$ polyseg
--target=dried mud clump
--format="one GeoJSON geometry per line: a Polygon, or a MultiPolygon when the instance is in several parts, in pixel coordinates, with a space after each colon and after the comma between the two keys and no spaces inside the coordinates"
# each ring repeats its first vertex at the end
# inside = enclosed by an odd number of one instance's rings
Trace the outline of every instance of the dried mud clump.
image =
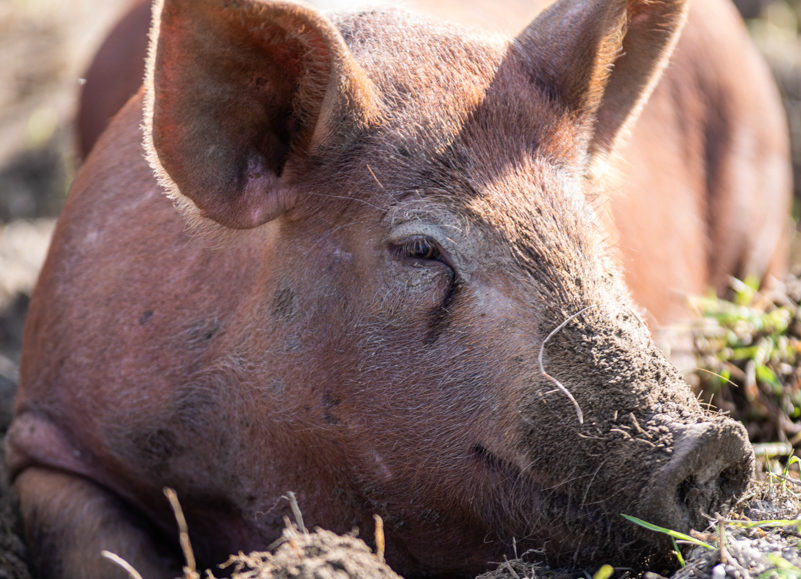
{"type": "Polygon", "coordinates": [[[285,529],[281,540],[282,544],[272,553],[268,552],[232,555],[220,568],[230,573],[230,579],[288,579],[292,578],[315,579],[402,579],[383,560],[379,555],[374,554],[364,542],[353,534],[339,535],[319,528],[311,532],[300,531],[293,525],[288,525],[285,529]]]}

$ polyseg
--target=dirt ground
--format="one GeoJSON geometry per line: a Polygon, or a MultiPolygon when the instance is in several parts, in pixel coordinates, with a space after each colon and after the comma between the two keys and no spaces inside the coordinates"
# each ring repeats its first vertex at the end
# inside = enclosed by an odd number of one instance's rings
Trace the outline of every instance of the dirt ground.
{"type": "MultiPolygon", "coordinates": [[[[29,294],[46,251],[50,233],[78,164],[72,124],[82,73],[104,33],[124,7],[127,0],[0,0],[0,52],[3,56],[0,66],[0,435],[4,432],[9,422],[18,369],[23,322],[29,294]]],[[[782,90],[794,141],[794,164],[797,200],[801,196],[801,0],[739,0],[744,14],[755,19],[748,22],[753,37],[767,58],[782,90]]],[[[27,579],[23,545],[17,534],[17,523],[4,479],[0,474],[0,579],[27,579]]],[[[522,577],[534,572],[531,567],[510,566],[492,577],[522,577]]],[[[715,564],[708,562],[695,576],[711,576],[715,564]]]]}

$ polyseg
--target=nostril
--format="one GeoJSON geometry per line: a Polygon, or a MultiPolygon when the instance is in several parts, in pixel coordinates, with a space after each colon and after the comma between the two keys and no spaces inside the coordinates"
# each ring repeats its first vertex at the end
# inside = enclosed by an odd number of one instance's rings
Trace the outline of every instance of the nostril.
{"type": "Polygon", "coordinates": [[[696,476],[692,475],[688,477],[678,485],[677,492],[677,500],[679,504],[688,505],[690,504],[690,496],[695,485],[695,477],[696,476]]]}
{"type": "Polygon", "coordinates": [[[751,468],[747,468],[745,472],[743,472],[743,465],[741,464],[724,469],[719,476],[718,482],[721,494],[727,496],[731,496],[739,493],[743,476],[750,478],[751,468]]]}
{"type": "Polygon", "coordinates": [[[722,509],[726,510],[732,501],[744,490],[743,485],[748,480],[742,469],[732,465],[718,472],[716,468],[704,473],[692,472],[676,486],[676,504],[686,511],[687,519],[692,528],[697,528],[705,524],[706,517],[722,509]]]}

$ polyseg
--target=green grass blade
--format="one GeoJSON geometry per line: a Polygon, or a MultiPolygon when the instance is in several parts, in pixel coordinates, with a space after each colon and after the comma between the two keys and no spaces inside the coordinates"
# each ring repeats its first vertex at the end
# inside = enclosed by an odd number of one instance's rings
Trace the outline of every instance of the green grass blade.
{"type": "Polygon", "coordinates": [[[630,515],[621,514],[621,516],[630,521],[649,530],[662,533],[676,539],[688,542],[695,545],[701,546],[710,550],[714,550],[716,547],[705,542],[699,540],[689,535],[652,524],[630,515]]]}
{"type": "Polygon", "coordinates": [[[687,565],[682,555],[675,538],[670,537],[674,548],[674,552],[681,567],[683,568],[687,565]]]}
{"type": "Polygon", "coordinates": [[[766,553],[765,556],[774,566],[774,568],[766,570],[756,578],[759,579],[770,577],[776,577],[790,579],[797,579],[801,578],[801,569],[791,563],[782,557],[774,553],[766,553]]]}
{"type": "Polygon", "coordinates": [[[750,521],[736,521],[738,520],[727,521],[727,524],[743,528],[777,527],[789,527],[793,526],[801,528],[801,520],[791,519],[793,520],[782,519],[784,520],[772,520],[750,521]]]}

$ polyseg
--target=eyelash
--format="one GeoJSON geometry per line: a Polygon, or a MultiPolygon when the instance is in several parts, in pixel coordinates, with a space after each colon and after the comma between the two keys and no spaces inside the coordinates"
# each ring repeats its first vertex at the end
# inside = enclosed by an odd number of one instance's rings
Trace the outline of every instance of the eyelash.
{"type": "Polygon", "coordinates": [[[405,257],[426,261],[441,261],[441,252],[436,243],[429,239],[425,238],[414,238],[406,241],[399,248],[401,254],[405,257]]]}
{"type": "Polygon", "coordinates": [[[453,273],[454,269],[447,256],[443,254],[439,244],[429,237],[423,236],[411,237],[394,244],[393,251],[396,257],[419,263],[439,263],[446,267],[453,273]]]}

